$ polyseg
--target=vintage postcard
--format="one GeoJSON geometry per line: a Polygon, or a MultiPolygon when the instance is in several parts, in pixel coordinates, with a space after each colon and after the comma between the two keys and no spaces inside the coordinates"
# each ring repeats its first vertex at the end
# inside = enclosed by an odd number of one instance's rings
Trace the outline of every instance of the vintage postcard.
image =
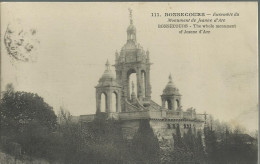
{"type": "Polygon", "coordinates": [[[258,8],[257,2],[103,2],[93,2],[1,2],[1,9],[1,118],[0,163],[7,164],[137,164],[256,164],[258,160],[258,8]]]}

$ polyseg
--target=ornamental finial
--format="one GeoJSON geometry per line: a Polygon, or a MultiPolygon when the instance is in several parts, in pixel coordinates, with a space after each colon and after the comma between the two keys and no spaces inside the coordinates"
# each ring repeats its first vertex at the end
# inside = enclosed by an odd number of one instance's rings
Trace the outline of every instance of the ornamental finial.
{"type": "Polygon", "coordinates": [[[129,10],[130,24],[133,24],[132,13],[132,9],[131,8],[127,9],[129,10]]]}
{"type": "Polygon", "coordinates": [[[110,70],[110,64],[107,58],[107,61],[105,65],[106,65],[106,70],[110,70]]]}
{"type": "Polygon", "coordinates": [[[169,81],[172,82],[172,77],[170,72],[169,79],[169,81]]]}

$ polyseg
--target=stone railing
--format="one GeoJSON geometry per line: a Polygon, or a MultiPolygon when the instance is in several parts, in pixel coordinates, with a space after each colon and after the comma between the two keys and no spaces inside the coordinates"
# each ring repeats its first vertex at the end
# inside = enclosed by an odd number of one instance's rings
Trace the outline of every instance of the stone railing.
{"type": "Polygon", "coordinates": [[[153,119],[159,119],[166,118],[166,111],[156,110],[150,110],[149,113],[150,118],[153,119]]]}
{"type": "Polygon", "coordinates": [[[141,104],[139,100],[137,98],[136,100],[137,104],[136,104],[138,108],[140,108],[142,110],[147,110],[147,108],[146,108],[142,105],[141,104]]]}
{"type": "Polygon", "coordinates": [[[119,119],[122,120],[126,120],[141,119],[146,119],[150,118],[149,111],[138,111],[134,112],[127,112],[119,113],[119,119]]]}
{"type": "Polygon", "coordinates": [[[125,107],[127,112],[129,112],[134,111],[132,112],[136,111],[138,111],[141,110],[137,107],[133,105],[129,102],[126,100],[125,101],[125,107]]]}
{"type": "Polygon", "coordinates": [[[81,122],[90,122],[94,120],[96,116],[95,114],[90,114],[92,115],[80,115],[79,120],[81,122]]]}
{"type": "Polygon", "coordinates": [[[190,112],[183,112],[183,117],[186,118],[190,119],[194,118],[192,113],[190,112]]]}
{"type": "Polygon", "coordinates": [[[194,117],[197,119],[203,121],[205,121],[205,116],[202,114],[198,114],[194,117]]]}
{"type": "Polygon", "coordinates": [[[158,110],[162,109],[162,107],[156,103],[152,100],[151,99],[150,104],[151,109],[158,110]]]}
{"type": "Polygon", "coordinates": [[[119,113],[114,112],[112,113],[108,113],[109,120],[110,119],[118,120],[119,118],[119,113]]]}
{"type": "Polygon", "coordinates": [[[169,118],[182,118],[183,116],[183,112],[179,111],[171,111],[167,110],[166,113],[166,117],[169,118]]]}

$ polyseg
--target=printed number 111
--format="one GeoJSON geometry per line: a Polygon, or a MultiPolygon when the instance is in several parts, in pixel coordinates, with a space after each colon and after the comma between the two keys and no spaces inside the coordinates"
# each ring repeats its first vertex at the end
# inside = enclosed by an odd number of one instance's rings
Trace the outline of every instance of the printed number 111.
{"type": "Polygon", "coordinates": [[[154,17],[160,17],[160,14],[158,13],[151,13],[151,16],[154,17]]]}

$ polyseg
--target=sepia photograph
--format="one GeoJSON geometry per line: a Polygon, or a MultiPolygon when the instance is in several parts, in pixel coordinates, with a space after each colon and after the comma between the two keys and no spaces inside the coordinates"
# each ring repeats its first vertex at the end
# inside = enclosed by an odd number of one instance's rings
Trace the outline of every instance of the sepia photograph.
{"type": "Polygon", "coordinates": [[[1,13],[0,96],[0,164],[258,164],[258,111],[259,107],[258,88],[258,2],[239,2],[4,2],[0,3],[1,13]]]}

